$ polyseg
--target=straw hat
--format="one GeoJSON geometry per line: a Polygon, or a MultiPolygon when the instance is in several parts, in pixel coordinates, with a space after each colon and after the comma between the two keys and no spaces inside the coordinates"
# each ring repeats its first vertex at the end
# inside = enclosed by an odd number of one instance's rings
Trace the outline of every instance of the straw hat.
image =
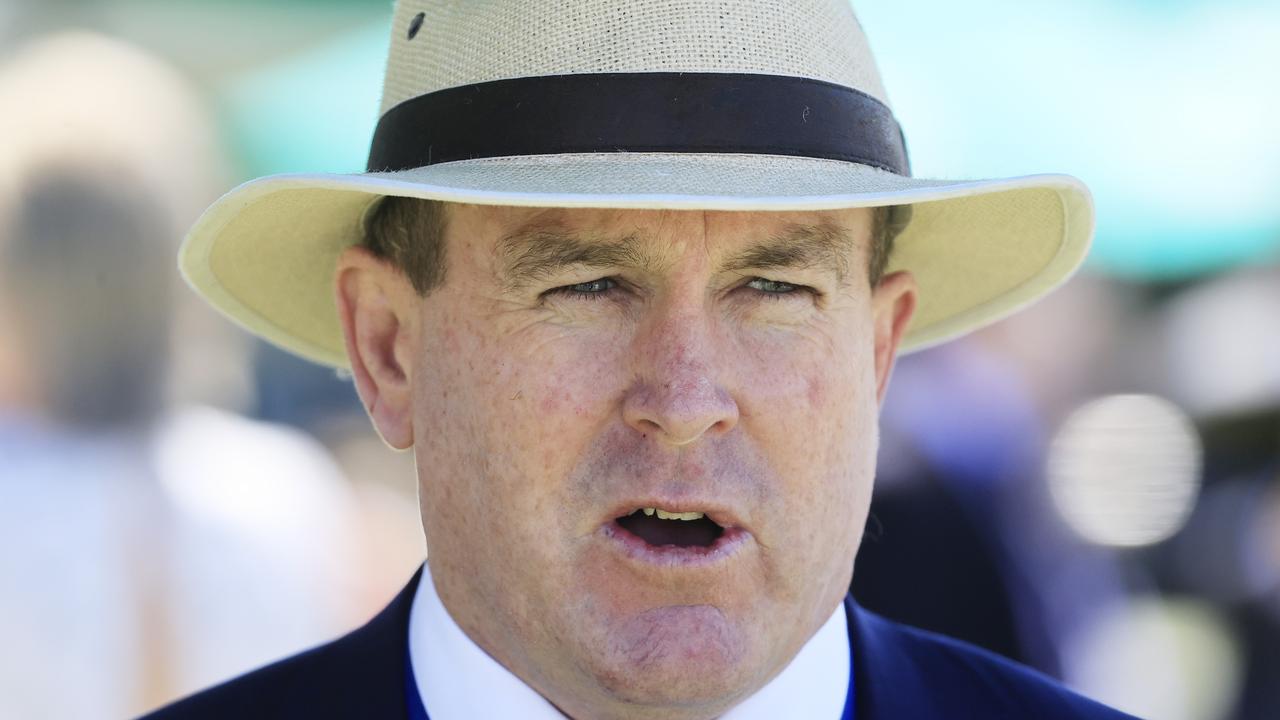
{"type": "Polygon", "coordinates": [[[250,330],[301,356],[339,368],[347,364],[332,288],[335,259],[344,248],[361,240],[363,215],[383,195],[499,205],[778,211],[897,205],[897,222],[909,221],[897,239],[888,270],[911,269],[920,285],[918,309],[903,341],[903,352],[942,342],[1009,314],[1058,286],[1083,262],[1094,228],[1089,191],[1076,178],[1057,174],[971,181],[911,178],[904,143],[865,37],[845,0],[402,0],[395,7],[380,120],[366,173],[278,175],[250,181],[213,204],[191,230],[181,251],[180,266],[190,284],[216,307],[250,330]]]}

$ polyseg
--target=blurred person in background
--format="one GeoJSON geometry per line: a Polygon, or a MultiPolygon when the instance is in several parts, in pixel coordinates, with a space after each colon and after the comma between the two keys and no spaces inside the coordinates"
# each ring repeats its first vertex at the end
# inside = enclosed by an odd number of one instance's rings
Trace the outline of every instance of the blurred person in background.
{"type": "Polygon", "coordinates": [[[895,391],[886,401],[881,420],[882,438],[868,537],[860,550],[853,594],[868,607],[900,621],[964,639],[1058,677],[1067,677],[1063,664],[1066,641],[1095,604],[1122,593],[1109,553],[1080,541],[1061,520],[1049,496],[1044,469],[1052,429],[1067,411],[1066,400],[1095,390],[1089,384],[1098,373],[1089,360],[1115,341],[1117,330],[1136,320],[1123,293],[1111,284],[1084,275],[1033,307],[955,342],[904,359],[895,370],[895,391]],[[947,596],[946,604],[930,600],[947,596]]]}
{"type": "Polygon", "coordinates": [[[963,182],[910,179],[902,139],[858,23],[844,2],[656,2],[435,4],[405,0],[396,6],[383,109],[366,175],[277,176],[242,186],[209,209],[188,236],[180,261],[189,280],[210,302],[264,337],[306,358],[351,371],[366,409],[387,445],[415,452],[428,561],[381,615],[351,635],[165,708],[153,718],[332,716],[406,718],[519,717],[1122,717],[1034,673],[958,642],[912,631],[861,611],[846,595],[870,495],[879,408],[897,352],[949,340],[1029,303],[1065,280],[1083,259],[1094,225],[1088,191],[1066,176],[963,182]],[[497,42],[504,54],[472,53],[497,42]]]}
{"type": "Polygon", "coordinates": [[[174,388],[168,381],[182,348],[185,295],[176,295],[173,238],[221,178],[212,128],[188,87],[171,68],[126,43],[83,32],[42,38],[0,61],[0,327],[0,636],[0,718],[125,717],[345,630],[363,616],[362,588],[351,584],[361,544],[348,486],[323,448],[296,431],[245,420],[224,410],[172,400],[175,396],[211,394],[236,353],[208,346],[201,355],[206,388],[174,388]]]}
{"type": "Polygon", "coordinates": [[[1181,532],[1150,553],[1149,563],[1159,589],[1166,595],[1192,601],[1199,614],[1211,621],[1227,648],[1232,680],[1226,689],[1228,708],[1237,700],[1232,717],[1259,720],[1275,717],[1280,706],[1280,541],[1280,331],[1280,266],[1280,262],[1222,273],[1176,291],[1159,309],[1157,327],[1168,366],[1169,395],[1194,416],[1205,447],[1203,494],[1181,532]]]}

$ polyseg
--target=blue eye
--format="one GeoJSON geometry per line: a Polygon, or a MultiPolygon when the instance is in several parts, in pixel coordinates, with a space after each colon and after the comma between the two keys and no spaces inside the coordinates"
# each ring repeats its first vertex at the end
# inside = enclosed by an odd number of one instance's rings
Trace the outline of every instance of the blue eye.
{"type": "Polygon", "coordinates": [[[617,286],[617,282],[608,277],[551,289],[548,294],[566,295],[574,299],[596,300],[604,298],[608,292],[617,286]]]}
{"type": "Polygon", "coordinates": [[[782,296],[790,295],[808,289],[803,286],[793,284],[781,281],[770,280],[765,278],[755,278],[748,283],[748,286],[760,291],[773,299],[781,299],[782,296]]]}

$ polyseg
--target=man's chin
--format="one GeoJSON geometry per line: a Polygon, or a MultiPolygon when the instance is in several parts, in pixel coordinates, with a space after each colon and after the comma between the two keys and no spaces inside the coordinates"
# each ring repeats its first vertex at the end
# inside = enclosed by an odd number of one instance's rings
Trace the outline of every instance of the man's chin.
{"type": "Polygon", "coordinates": [[[710,605],[674,605],[650,609],[621,621],[612,628],[597,676],[605,691],[621,702],[640,706],[692,709],[702,706],[726,708],[756,688],[748,687],[757,673],[750,672],[749,645],[743,628],[731,622],[720,609],[710,605]]]}

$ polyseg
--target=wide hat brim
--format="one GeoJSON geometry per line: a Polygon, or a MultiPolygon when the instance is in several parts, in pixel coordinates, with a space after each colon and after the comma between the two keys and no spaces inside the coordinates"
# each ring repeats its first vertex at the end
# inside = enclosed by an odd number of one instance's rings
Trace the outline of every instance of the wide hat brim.
{"type": "Polygon", "coordinates": [[[823,210],[910,204],[911,221],[896,239],[888,271],[910,270],[919,286],[917,311],[902,341],[900,352],[919,350],[956,337],[1008,315],[1059,286],[1081,265],[1093,237],[1094,209],[1088,189],[1068,175],[1040,175],[995,179],[955,180],[912,178],[850,162],[771,155],[619,152],[486,158],[385,173],[276,175],[252,181],[231,191],[208,209],[190,231],[180,251],[180,271],[195,290],[232,320],[280,347],[336,369],[349,367],[334,295],[335,260],[346,247],[361,241],[365,212],[382,196],[416,197],[464,203],[540,207],[589,207],[747,211],[823,210]]]}

